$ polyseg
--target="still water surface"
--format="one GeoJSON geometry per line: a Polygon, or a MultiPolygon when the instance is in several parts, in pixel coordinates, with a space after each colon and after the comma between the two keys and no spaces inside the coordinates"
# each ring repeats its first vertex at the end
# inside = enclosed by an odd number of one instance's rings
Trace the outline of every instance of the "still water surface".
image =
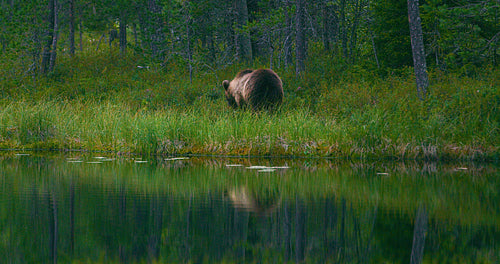
{"type": "Polygon", "coordinates": [[[286,262],[327,263],[500,263],[500,182],[497,164],[392,163],[315,160],[165,158],[99,157],[78,153],[60,154],[21,153],[1,152],[0,157],[0,263],[236,263],[282,263],[286,262]]]}

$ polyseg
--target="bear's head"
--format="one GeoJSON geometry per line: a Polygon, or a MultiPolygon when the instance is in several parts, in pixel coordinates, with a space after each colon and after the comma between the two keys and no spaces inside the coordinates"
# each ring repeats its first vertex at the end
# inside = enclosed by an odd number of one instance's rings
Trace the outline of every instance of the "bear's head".
{"type": "Polygon", "coordinates": [[[234,108],[243,107],[245,104],[242,93],[244,87],[243,83],[253,71],[252,69],[247,69],[239,72],[232,81],[225,80],[221,83],[224,88],[225,92],[225,97],[227,101],[229,106],[234,108]]]}

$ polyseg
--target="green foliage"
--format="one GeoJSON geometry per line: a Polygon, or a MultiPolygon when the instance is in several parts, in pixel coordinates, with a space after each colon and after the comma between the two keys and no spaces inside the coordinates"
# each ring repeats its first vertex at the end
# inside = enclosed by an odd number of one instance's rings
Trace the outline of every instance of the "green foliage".
{"type": "MultiPolygon", "coordinates": [[[[72,15],[75,22],[77,46],[80,34],[84,36],[82,51],[76,50],[81,55],[88,53],[86,39],[93,34],[94,42],[101,42],[100,51],[94,46],[93,52],[103,51],[112,56],[118,47],[107,49],[111,35],[110,29],[118,29],[120,21],[126,24],[128,49],[141,56],[148,57],[166,68],[171,66],[171,62],[184,64],[186,70],[203,67],[218,70],[223,66],[237,63],[235,56],[236,52],[235,37],[239,32],[234,26],[235,14],[234,6],[228,2],[212,0],[196,1],[147,1],[143,0],[129,1],[75,1],[75,11],[72,15]]],[[[321,57],[325,56],[343,67],[374,65],[376,55],[384,73],[412,65],[406,1],[323,0],[307,3],[307,21],[306,33],[310,59],[317,60],[313,56],[321,49],[321,57]]],[[[488,64],[498,65],[499,51],[498,46],[500,22],[497,2],[493,0],[475,2],[471,4],[467,1],[432,0],[421,2],[421,13],[428,64],[440,70],[450,70],[472,75],[488,64]]],[[[41,51],[52,36],[47,2],[28,1],[24,3],[14,1],[1,3],[0,39],[2,56],[10,56],[13,51],[18,59],[14,67],[19,67],[25,75],[36,78],[39,73],[41,51]]],[[[254,58],[269,62],[269,66],[278,67],[284,66],[293,68],[295,45],[295,3],[291,1],[262,1],[247,1],[250,22],[247,29],[251,35],[254,58]]],[[[60,1],[58,59],[68,51],[70,11],[68,2],[60,1]]]]}
{"type": "MultiPolygon", "coordinates": [[[[174,64],[167,70],[151,62],[132,55],[124,57],[96,54],[62,60],[59,68],[52,74],[35,82],[31,78],[15,80],[6,77],[6,83],[16,83],[20,86],[3,86],[0,116],[0,143],[1,147],[106,150],[168,155],[174,153],[241,155],[330,156],[360,158],[447,159],[498,159],[499,117],[498,69],[488,68],[474,78],[436,71],[431,73],[433,91],[428,101],[421,102],[415,98],[412,72],[409,68],[383,78],[362,68],[354,67],[338,71],[338,66],[311,62],[312,71],[299,78],[291,71],[275,69],[283,79],[285,91],[285,103],[275,114],[234,111],[227,106],[222,95],[221,79],[232,79],[242,66],[234,65],[219,71],[204,73],[195,71],[192,84],[188,81],[189,73],[174,64]],[[138,68],[139,63],[150,68],[138,68]]],[[[256,61],[255,68],[265,66],[256,61]]]]}
{"type": "MultiPolygon", "coordinates": [[[[115,45],[106,45],[100,28],[93,32],[83,32],[82,50],[71,56],[64,53],[64,44],[59,45],[58,64],[54,71],[44,76],[37,75],[36,69],[42,41],[14,37],[13,33],[19,32],[28,36],[40,36],[42,27],[22,21],[14,15],[21,11],[34,22],[41,22],[44,16],[32,12],[38,5],[8,7],[1,11],[9,18],[2,21],[1,42],[6,45],[0,61],[0,119],[0,145],[4,147],[33,148],[69,148],[164,154],[171,153],[233,154],[242,155],[288,155],[433,159],[449,158],[470,159],[498,159],[499,117],[499,68],[487,61],[496,57],[494,36],[489,30],[498,27],[498,21],[494,19],[496,7],[484,1],[484,13],[478,13],[477,8],[455,3],[452,9],[446,1],[428,1],[422,8],[425,29],[440,34],[433,42],[438,67],[430,69],[431,95],[424,103],[416,99],[412,68],[404,67],[411,60],[403,55],[410,52],[408,45],[405,7],[403,1],[396,4],[378,2],[366,7],[363,1],[346,4],[342,32],[346,34],[344,40],[336,40],[331,51],[325,53],[321,38],[311,37],[308,41],[307,72],[298,77],[286,58],[285,50],[293,47],[293,4],[284,5],[269,0],[250,6],[251,30],[255,44],[266,49],[251,62],[237,62],[232,56],[235,47],[228,42],[234,29],[230,15],[224,15],[226,5],[218,5],[216,0],[202,1],[158,1],[159,10],[144,10],[143,2],[137,1],[138,13],[129,18],[140,20],[143,11],[164,25],[160,32],[167,34],[156,42],[147,42],[146,21],[137,21],[142,29],[128,53],[119,54],[115,45]],[[283,79],[286,102],[276,114],[235,112],[226,106],[222,94],[221,82],[245,68],[267,68],[272,67],[283,79]],[[368,41],[372,30],[383,67],[378,70],[368,41]],[[369,23],[354,15],[363,10],[373,12],[373,28],[368,27],[369,23]],[[150,57],[154,43],[167,48],[159,51],[158,57],[150,57]],[[490,55],[485,56],[479,48],[489,38],[490,55]],[[354,60],[358,53],[370,58],[354,60]],[[462,29],[470,27],[471,31],[447,29],[450,27],[462,29]],[[442,63],[452,58],[460,59],[452,63],[442,63]],[[475,63],[475,57],[488,58],[475,63]],[[349,51],[347,55],[342,51],[344,44],[349,51]],[[459,42],[462,32],[467,40],[459,42]],[[462,49],[450,51],[456,44],[462,49]],[[460,17],[471,18],[458,23],[460,17]],[[213,13],[204,12],[207,5],[213,13]]],[[[108,9],[96,2],[96,16],[116,21],[117,11],[108,9]]],[[[334,0],[323,3],[337,11],[341,8],[334,0]]],[[[320,6],[309,4],[310,13],[320,14],[320,6]]],[[[320,29],[321,20],[310,20],[311,27],[320,29]]]]}
{"type": "Polygon", "coordinates": [[[396,68],[413,65],[410,38],[408,18],[407,3],[406,1],[396,0],[392,0],[388,1],[376,1],[373,5],[373,10],[374,22],[373,27],[376,34],[375,41],[376,47],[381,64],[385,67],[396,68]]]}
{"type": "Polygon", "coordinates": [[[427,1],[422,6],[421,10],[422,22],[424,29],[427,33],[427,44],[428,62],[432,65],[445,69],[459,70],[465,73],[476,70],[476,68],[486,64],[498,64],[498,33],[500,29],[499,8],[498,4],[494,1],[485,1],[474,3],[470,3],[470,1],[456,1],[434,0],[432,1],[427,1]]]}

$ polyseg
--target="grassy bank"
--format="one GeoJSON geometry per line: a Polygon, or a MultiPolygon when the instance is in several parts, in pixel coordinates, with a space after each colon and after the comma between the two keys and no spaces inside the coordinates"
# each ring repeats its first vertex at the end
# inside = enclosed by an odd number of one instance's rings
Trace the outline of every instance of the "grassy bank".
{"type": "MultiPolygon", "coordinates": [[[[285,90],[285,105],[275,114],[256,114],[228,109],[222,95],[221,81],[232,77],[242,66],[234,65],[228,68],[213,70],[198,68],[191,83],[182,65],[172,64],[173,67],[140,69],[136,58],[103,57],[98,55],[63,60],[54,75],[34,80],[13,70],[3,76],[0,106],[0,148],[43,149],[72,149],[96,151],[133,152],[148,154],[192,154],[298,156],[327,156],[349,158],[380,158],[437,160],[446,159],[499,160],[499,141],[500,71],[491,67],[471,76],[438,72],[431,72],[431,96],[424,102],[417,100],[411,69],[382,77],[362,69],[339,70],[327,64],[316,63],[305,76],[296,77],[291,71],[276,69],[283,79],[285,90]]],[[[256,63],[255,67],[266,66],[256,63]]]]}
{"type": "Polygon", "coordinates": [[[33,103],[19,102],[4,105],[0,114],[1,148],[60,149],[101,150],[158,154],[192,154],[320,156],[376,158],[438,159],[442,158],[455,159],[491,159],[498,158],[498,148],[492,144],[497,140],[493,127],[491,133],[475,134],[470,127],[454,128],[454,124],[440,123],[433,120],[420,119],[409,124],[398,123],[399,116],[378,111],[360,113],[352,119],[337,119],[316,115],[305,109],[289,110],[282,109],[280,113],[273,115],[265,114],[257,115],[247,112],[237,112],[227,109],[214,110],[204,106],[202,111],[194,106],[181,110],[168,108],[159,110],[144,111],[132,109],[123,104],[87,102],[52,102],[33,103]],[[463,143],[451,136],[455,133],[463,133],[459,139],[468,140],[463,143]],[[398,130],[394,129],[391,125],[398,125],[398,130]],[[467,130],[472,134],[466,137],[467,130]]]}

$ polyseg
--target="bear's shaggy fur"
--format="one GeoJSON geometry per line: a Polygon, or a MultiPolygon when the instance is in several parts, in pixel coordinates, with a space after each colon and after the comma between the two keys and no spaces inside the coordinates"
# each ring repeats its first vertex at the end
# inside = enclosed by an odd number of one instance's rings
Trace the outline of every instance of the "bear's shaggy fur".
{"type": "Polygon", "coordinates": [[[256,112],[263,109],[272,110],[281,104],[284,96],[282,82],[278,75],[273,71],[269,69],[265,69],[251,70],[247,69],[238,73],[232,81],[224,80],[222,84],[225,90],[225,97],[230,107],[237,108],[242,108],[249,107],[256,112]]]}

